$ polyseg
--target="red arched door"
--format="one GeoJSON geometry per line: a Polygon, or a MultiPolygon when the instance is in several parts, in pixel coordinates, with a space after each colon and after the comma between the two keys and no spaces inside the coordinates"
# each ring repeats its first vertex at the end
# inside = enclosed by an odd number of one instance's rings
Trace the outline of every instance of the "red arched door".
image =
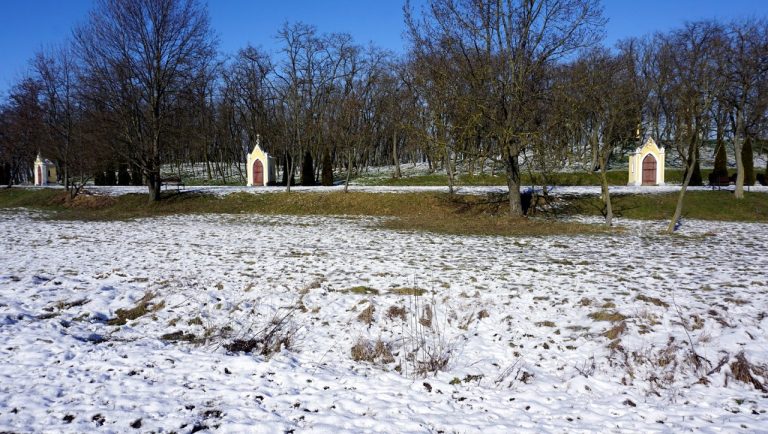
{"type": "Polygon", "coordinates": [[[657,167],[656,159],[649,153],[644,159],[642,163],[642,185],[656,185],[656,171],[657,167]]]}
{"type": "Polygon", "coordinates": [[[260,160],[256,160],[253,165],[253,185],[264,186],[263,177],[263,166],[260,160]]]}
{"type": "Polygon", "coordinates": [[[38,173],[37,181],[36,185],[43,185],[42,169],[41,166],[38,166],[37,169],[37,175],[38,173]]]}

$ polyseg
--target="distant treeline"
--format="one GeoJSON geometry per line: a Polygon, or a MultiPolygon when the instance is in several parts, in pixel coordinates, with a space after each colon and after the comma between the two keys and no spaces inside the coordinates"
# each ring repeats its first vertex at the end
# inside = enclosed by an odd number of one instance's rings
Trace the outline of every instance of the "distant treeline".
{"type": "MultiPolygon", "coordinates": [[[[420,11],[405,5],[406,55],[400,56],[373,46],[362,46],[345,33],[323,34],[305,23],[286,23],[275,33],[281,48],[273,55],[248,45],[232,57],[219,54],[205,6],[193,0],[101,0],[68,41],[34,55],[28,75],[17,82],[0,106],[0,178],[10,184],[28,179],[36,152],[56,161],[67,188],[97,181],[148,184],[151,200],[159,199],[161,166],[205,165],[208,178],[245,177],[240,168],[257,141],[278,160],[284,184],[331,184],[335,172],[348,177],[366,165],[393,165],[393,177],[400,177],[400,163],[420,161],[447,172],[451,184],[458,171],[472,175],[503,169],[511,192],[519,187],[522,170],[545,173],[569,166],[604,171],[610,161],[650,137],[686,162],[689,184],[701,184],[699,151],[703,142],[713,140],[719,153],[717,170],[723,171],[726,152],[736,159],[740,184],[754,184],[753,146],[765,138],[768,97],[768,25],[764,19],[690,22],[671,31],[622,41],[612,48],[601,46],[605,22],[601,4],[595,0],[432,0],[420,11]]],[[[509,195],[512,214],[522,214],[519,195],[509,195]]]]}

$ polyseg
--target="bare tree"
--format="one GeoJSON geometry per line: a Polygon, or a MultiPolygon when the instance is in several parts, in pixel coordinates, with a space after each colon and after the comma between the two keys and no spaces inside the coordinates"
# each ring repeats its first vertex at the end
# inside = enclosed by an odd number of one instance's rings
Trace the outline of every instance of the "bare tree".
{"type": "Polygon", "coordinates": [[[606,168],[612,155],[635,142],[637,129],[640,125],[643,101],[641,92],[638,87],[632,44],[628,42],[617,56],[603,49],[594,50],[575,63],[572,69],[566,70],[566,74],[571,75],[571,87],[566,92],[580,96],[578,101],[573,105],[574,110],[573,119],[582,119],[578,123],[583,129],[583,135],[592,150],[594,163],[599,167],[606,225],[612,225],[613,213],[606,168]]]}
{"type": "Polygon", "coordinates": [[[84,64],[84,85],[94,88],[87,95],[107,126],[119,134],[114,142],[116,152],[141,168],[147,178],[150,202],[159,200],[162,180],[160,171],[166,149],[171,141],[168,133],[171,128],[175,113],[185,108],[179,99],[193,84],[200,71],[214,54],[214,45],[206,9],[193,0],[98,0],[86,24],[79,26],[74,32],[77,51],[84,64]]]}
{"type": "Polygon", "coordinates": [[[34,57],[33,68],[41,87],[41,101],[48,139],[46,153],[56,160],[63,177],[63,182],[71,200],[77,195],[91,178],[94,171],[93,149],[88,146],[88,141],[84,138],[81,126],[83,121],[79,101],[77,77],[77,62],[70,46],[63,45],[45,52],[40,52],[34,57]]]}
{"type": "MultiPolygon", "coordinates": [[[[742,199],[744,195],[745,171],[744,158],[744,143],[750,136],[750,125],[757,123],[749,121],[764,118],[768,88],[764,85],[768,77],[768,45],[765,41],[768,36],[768,24],[763,20],[758,21],[749,20],[731,24],[728,28],[730,45],[727,51],[724,72],[728,85],[726,100],[730,108],[730,119],[733,132],[733,143],[737,168],[736,186],[734,195],[736,199],[742,199]]],[[[752,152],[751,145],[748,150],[752,152]]]]}
{"type": "Polygon", "coordinates": [[[539,134],[535,108],[539,106],[546,89],[543,81],[545,69],[555,62],[598,42],[602,35],[603,18],[601,8],[596,0],[518,0],[504,1],[482,0],[431,0],[420,18],[415,18],[407,2],[405,9],[410,38],[414,47],[434,47],[441,44],[454,52],[453,58],[461,61],[459,69],[474,89],[474,93],[484,96],[477,107],[488,123],[487,135],[495,144],[506,170],[511,215],[521,216],[523,212],[520,194],[520,171],[519,156],[539,134]]]}
{"type": "Polygon", "coordinates": [[[43,109],[40,104],[40,96],[42,89],[40,82],[29,77],[25,77],[10,90],[7,106],[0,107],[0,161],[3,165],[8,187],[28,180],[31,173],[35,154],[47,145],[43,115],[43,109]]]}
{"type": "Polygon", "coordinates": [[[711,115],[713,104],[722,87],[721,75],[719,69],[722,59],[724,41],[721,28],[713,22],[696,22],[687,24],[684,28],[671,33],[668,37],[661,39],[659,55],[663,60],[663,73],[668,76],[668,82],[665,109],[667,113],[665,121],[671,124],[675,146],[685,165],[685,176],[674,213],[667,230],[669,233],[673,232],[682,212],[685,193],[695,173],[702,142],[708,137],[711,130],[711,115]]]}

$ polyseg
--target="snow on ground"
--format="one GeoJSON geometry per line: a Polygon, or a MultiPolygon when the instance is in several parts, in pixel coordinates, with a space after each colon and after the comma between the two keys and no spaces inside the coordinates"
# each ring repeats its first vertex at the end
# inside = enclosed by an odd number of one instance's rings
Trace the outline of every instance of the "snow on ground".
{"type": "MultiPolygon", "coordinates": [[[[285,187],[215,186],[189,186],[180,190],[186,192],[196,192],[212,194],[222,196],[232,193],[244,192],[253,194],[276,193],[281,193],[286,191],[285,187]]],[[[448,186],[370,186],[350,185],[348,191],[374,193],[400,193],[441,192],[448,193],[448,186]]],[[[679,185],[666,185],[662,186],[610,186],[611,195],[634,194],[661,194],[681,191],[679,185]]],[[[135,193],[147,194],[147,187],[131,186],[88,186],[88,191],[112,196],[135,193]]],[[[550,188],[549,193],[556,195],[601,195],[601,186],[555,186],[550,188]]],[[[460,194],[482,195],[492,193],[506,193],[509,189],[505,186],[458,186],[455,191],[460,194]]],[[[329,187],[323,186],[306,187],[302,186],[292,186],[290,191],[301,192],[316,192],[323,193],[344,191],[343,185],[329,187]]],[[[758,186],[750,186],[748,191],[755,192],[768,193],[768,186],[758,186]]],[[[687,191],[711,191],[712,187],[704,186],[690,186],[687,191]]],[[[19,188],[64,188],[59,186],[38,187],[23,186],[19,188]]],[[[733,191],[735,186],[721,188],[725,191],[733,191]]],[[[529,190],[531,186],[522,186],[521,192],[529,190]]],[[[179,191],[174,187],[169,187],[167,191],[179,191]]],[[[535,186],[536,191],[541,191],[541,186],[535,186]]]]}
{"type": "Polygon", "coordinates": [[[628,230],[616,235],[561,237],[463,237],[378,229],[373,218],[202,215],[165,217],[122,222],[49,221],[39,212],[0,209],[0,432],[190,432],[207,429],[219,432],[768,432],[768,392],[735,380],[741,356],[754,366],[746,371],[760,384],[768,381],[762,368],[768,361],[768,255],[768,224],[686,222],[686,235],[662,236],[663,222],[621,221],[628,230]],[[230,344],[253,345],[277,337],[276,352],[241,352],[230,344]],[[443,371],[418,373],[444,363],[443,371]],[[355,355],[374,361],[353,361],[355,355]]]}

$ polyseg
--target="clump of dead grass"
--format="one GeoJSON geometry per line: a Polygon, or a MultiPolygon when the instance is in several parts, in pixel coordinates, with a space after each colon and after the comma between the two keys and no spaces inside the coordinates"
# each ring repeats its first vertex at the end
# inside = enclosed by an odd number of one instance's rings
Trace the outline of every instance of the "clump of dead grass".
{"type": "Polygon", "coordinates": [[[433,312],[433,308],[429,305],[425,305],[422,310],[423,310],[423,314],[418,321],[421,326],[428,328],[432,328],[433,312]]]}
{"type": "Polygon", "coordinates": [[[377,295],[381,292],[374,288],[366,286],[357,286],[341,290],[338,292],[347,293],[361,295],[377,295]]]}
{"type": "Polygon", "coordinates": [[[368,306],[360,312],[358,316],[357,315],[357,320],[369,326],[374,322],[374,318],[375,308],[373,304],[369,302],[368,306]]]}
{"type": "Polygon", "coordinates": [[[743,351],[735,355],[735,360],[730,364],[731,376],[736,380],[753,386],[758,390],[764,393],[768,393],[768,368],[750,363],[747,359],[743,351]]]}
{"type": "Polygon", "coordinates": [[[127,309],[118,309],[115,313],[116,317],[107,321],[107,325],[113,325],[117,326],[126,324],[128,320],[134,320],[149,313],[153,313],[162,309],[165,305],[164,301],[154,302],[156,295],[154,292],[147,292],[137,303],[134,307],[127,309]]]}
{"type": "Polygon", "coordinates": [[[421,288],[401,287],[403,288],[393,288],[390,292],[394,294],[406,296],[421,296],[427,291],[421,288]]]}
{"type": "Polygon", "coordinates": [[[354,361],[362,361],[372,363],[377,363],[377,362],[385,364],[393,363],[395,360],[392,354],[390,345],[384,342],[379,338],[374,342],[360,337],[351,349],[351,356],[354,361]]]}
{"type": "Polygon", "coordinates": [[[588,317],[596,321],[600,321],[617,322],[625,320],[627,317],[620,313],[615,311],[601,310],[602,311],[597,311],[589,314],[588,317]]]}
{"type": "Polygon", "coordinates": [[[636,300],[642,301],[651,304],[662,307],[669,307],[669,304],[665,302],[658,298],[646,296],[641,294],[637,296],[636,295],[636,300]]]}
{"type": "Polygon", "coordinates": [[[388,319],[392,320],[399,317],[402,321],[406,320],[407,309],[403,307],[399,306],[391,305],[387,310],[385,315],[388,319]]]}
{"type": "Polygon", "coordinates": [[[613,340],[617,339],[626,331],[627,327],[626,321],[622,321],[617,324],[603,333],[604,336],[613,341],[613,340]]]}

